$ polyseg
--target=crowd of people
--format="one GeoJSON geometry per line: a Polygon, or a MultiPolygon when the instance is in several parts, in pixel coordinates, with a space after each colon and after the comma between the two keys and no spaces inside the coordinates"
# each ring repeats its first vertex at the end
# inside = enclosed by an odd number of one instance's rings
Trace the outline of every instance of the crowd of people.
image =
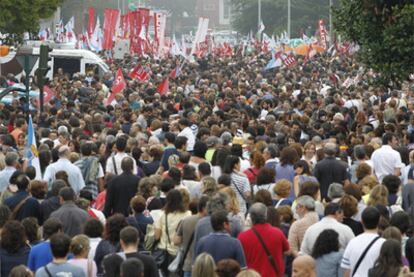
{"type": "MultiPolygon", "coordinates": [[[[376,73],[363,68],[352,56],[343,55],[332,57],[323,53],[304,64],[300,58],[296,67],[263,70],[271,55],[254,52],[244,56],[238,52],[231,57],[207,56],[190,63],[179,58],[126,57],[110,64],[112,72],[99,76],[92,72],[69,74],[60,69],[49,85],[55,95],[46,105],[43,113],[38,113],[35,99],[27,106],[24,98],[15,97],[10,105],[0,104],[0,272],[0,276],[25,277],[78,276],[96,277],[163,276],[224,277],[248,276],[341,277],[414,276],[414,145],[414,82],[404,81],[400,87],[391,89],[375,84],[376,73]],[[128,85],[109,105],[105,105],[119,67],[123,72],[128,85]],[[130,79],[128,72],[140,62],[153,73],[148,81],[130,79]],[[181,76],[169,79],[169,92],[160,94],[156,88],[179,63],[181,76]],[[38,150],[28,146],[28,114],[32,114],[38,150]],[[40,173],[27,158],[29,150],[40,163],[40,173]],[[352,85],[343,85],[345,80],[352,80],[352,85]]],[[[0,78],[0,85],[5,86],[22,81],[10,75],[0,78]]]]}

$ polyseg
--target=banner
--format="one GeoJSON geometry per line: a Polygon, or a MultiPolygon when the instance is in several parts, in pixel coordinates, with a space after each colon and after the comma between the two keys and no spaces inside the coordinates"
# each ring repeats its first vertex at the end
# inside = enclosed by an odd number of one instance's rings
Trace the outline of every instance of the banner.
{"type": "Polygon", "coordinates": [[[105,50],[111,50],[113,47],[113,41],[115,33],[116,27],[117,22],[119,14],[119,10],[115,9],[105,9],[104,14],[105,17],[104,22],[104,26],[103,41],[102,48],[105,50]]]}
{"type": "Polygon", "coordinates": [[[88,14],[89,14],[88,25],[88,29],[87,31],[90,39],[94,31],[95,22],[95,18],[94,17],[95,11],[93,7],[89,7],[88,14]]]}
{"type": "Polygon", "coordinates": [[[154,12],[154,27],[155,39],[157,48],[157,52],[159,56],[163,56],[164,54],[165,34],[166,25],[166,21],[167,17],[165,13],[158,12],[154,12]]]}
{"type": "Polygon", "coordinates": [[[191,55],[195,53],[199,44],[202,42],[204,42],[206,38],[208,30],[209,19],[200,17],[196,34],[195,39],[194,39],[191,51],[191,55]]]}
{"type": "Polygon", "coordinates": [[[327,33],[325,29],[324,20],[322,19],[320,20],[319,21],[319,30],[321,42],[321,45],[324,50],[327,50],[328,48],[327,37],[327,33]]]}
{"type": "Polygon", "coordinates": [[[126,84],[125,80],[123,76],[122,70],[119,68],[117,72],[115,80],[111,90],[112,90],[112,92],[108,98],[106,104],[109,105],[111,104],[115,97],[115,95],[121,92],[122,92],[122,90],[126,88],[126,84]]]}
{"type": "MultiPolygon", "coordinates": [[[[88,43],[90,50],[97,52],[103,51],[102,50],[102,31],[100,26],[100,22],[99,15],[97,18],[96,25],[94,29],[94,31],[90,39],[91,40],[88,40],[88,43]]],[[[88,37],[86,38],[88,39],[88,37]]]]}
{"type": "Polygon", "coordinates": [[[145,68],[140,64],[138,64],[131,72],[129,76],[134,79],[137,79],[141,81],[145,81],[149,79],[150,77],[150,75],[145,68]]]}
{"type": "Polygon", "coordinates": [[[32,166],[34,167],[36,172],[36,176],[35,179],[39,180],[42,178],[40,166],[40,162],[37,148],[35,134],[31,115],[29,115],[28,132],[28,150],[27,154],[28,162],[28,166],[32,166]]]}
{"type": "Polygon", "coordinates": [[[158,91],[160,95],[162,95],[166,94],[169,90],[169,81],[167,77],[157,88],[157,92],[158,91]]]}

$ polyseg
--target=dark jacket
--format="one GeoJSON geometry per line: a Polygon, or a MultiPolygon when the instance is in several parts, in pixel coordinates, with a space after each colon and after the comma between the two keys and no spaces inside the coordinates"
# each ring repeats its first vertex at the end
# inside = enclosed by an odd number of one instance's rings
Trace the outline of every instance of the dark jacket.
{"type": "Polygon", "coordinates": [[[338,160],[334,157],[327,157],[316,164],[314,171],[314,175],[317,179],[320,185],[321,198],[324,199],[327,197],[328,187],[329,189],[330,184],[334,183],[334,182],[343,184],[342,183],[348,179],[347,170],[347,166],[343,162],[338,160]]]}
{"type": "Polygon", "coordinates": [[[49,218],[51,213],[59,209],[60,205],[60,202],[58,196],[53,196],[49,198],[44,200],[41,204],[40,202],[40,208],[43,222],[44,222],[49,218]]]}
{"type": "MultiPolygon", "coordinates": [[[[21,207],[18,211],[15,218],[13,219],[20,221],[28,217],[33,217],[37,218],[40,225],[42,225],[42,218],[40,210],[40,206],[39,201],[32,197],[30,197],[21,207]]],[[[27,191],[18,191],[18,192],[4,201],[4,204],[9,207],[12,212],[13,212],[14,208],[23,200],[30,195],[27,191]]]]}
{"type": "Polygon", "coordinates": [[[67,202],[62,205],[59,209],[53,212],[50,216],[52,218],[56,218],[61,221],[63,225],[63,229],[64,233],[72,237],[82,233],[82,229],[83,225],[90,217],[88,213],[77,206],[72,202],[67,202]]]}
{"type": "Polygon", "coordinates": [[[16,266],[21,265],[21,264],[26,265],[30,251],[30,248],[27,246],[23,246],[25,247],[20,248],[17,253],[10,253],[4,249],[0,247],[0,276],[9,276],[10,271],[16,266]]]}
{"type": "Polygon", "coordinates": [[[123,172],[121,175],[117,176],[110,181],[108,185],[105,202],[105,206],[103,212],[107,218],[115,213],[120,213],[128,217],[129,211],[129,203],[132,197],[137,193],[138,185],[140,178],[130,173],[123,172]]]}

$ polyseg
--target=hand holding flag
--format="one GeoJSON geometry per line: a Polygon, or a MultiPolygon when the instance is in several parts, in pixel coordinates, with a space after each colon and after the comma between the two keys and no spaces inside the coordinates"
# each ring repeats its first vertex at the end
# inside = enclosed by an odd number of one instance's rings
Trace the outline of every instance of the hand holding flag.
{"type": "Polygon", "coordinates": [[[106,105],[110,105],[114,99],[116,94],[120,93],[126,87],[126,83],[121,69],[119,68],[117,72],[116,77],[113,84],[112,88],[112,92],[110,96],[108,97],[106,105]]]}

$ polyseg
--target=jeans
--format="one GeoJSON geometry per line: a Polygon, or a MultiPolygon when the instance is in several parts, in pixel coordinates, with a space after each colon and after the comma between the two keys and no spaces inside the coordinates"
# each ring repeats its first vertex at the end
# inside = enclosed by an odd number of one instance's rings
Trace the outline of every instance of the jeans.
{"type": "Polygon", "coordinates": [[[191,277],[192,272],[190,271],[184,271],[183,277],[191,277]]]}

